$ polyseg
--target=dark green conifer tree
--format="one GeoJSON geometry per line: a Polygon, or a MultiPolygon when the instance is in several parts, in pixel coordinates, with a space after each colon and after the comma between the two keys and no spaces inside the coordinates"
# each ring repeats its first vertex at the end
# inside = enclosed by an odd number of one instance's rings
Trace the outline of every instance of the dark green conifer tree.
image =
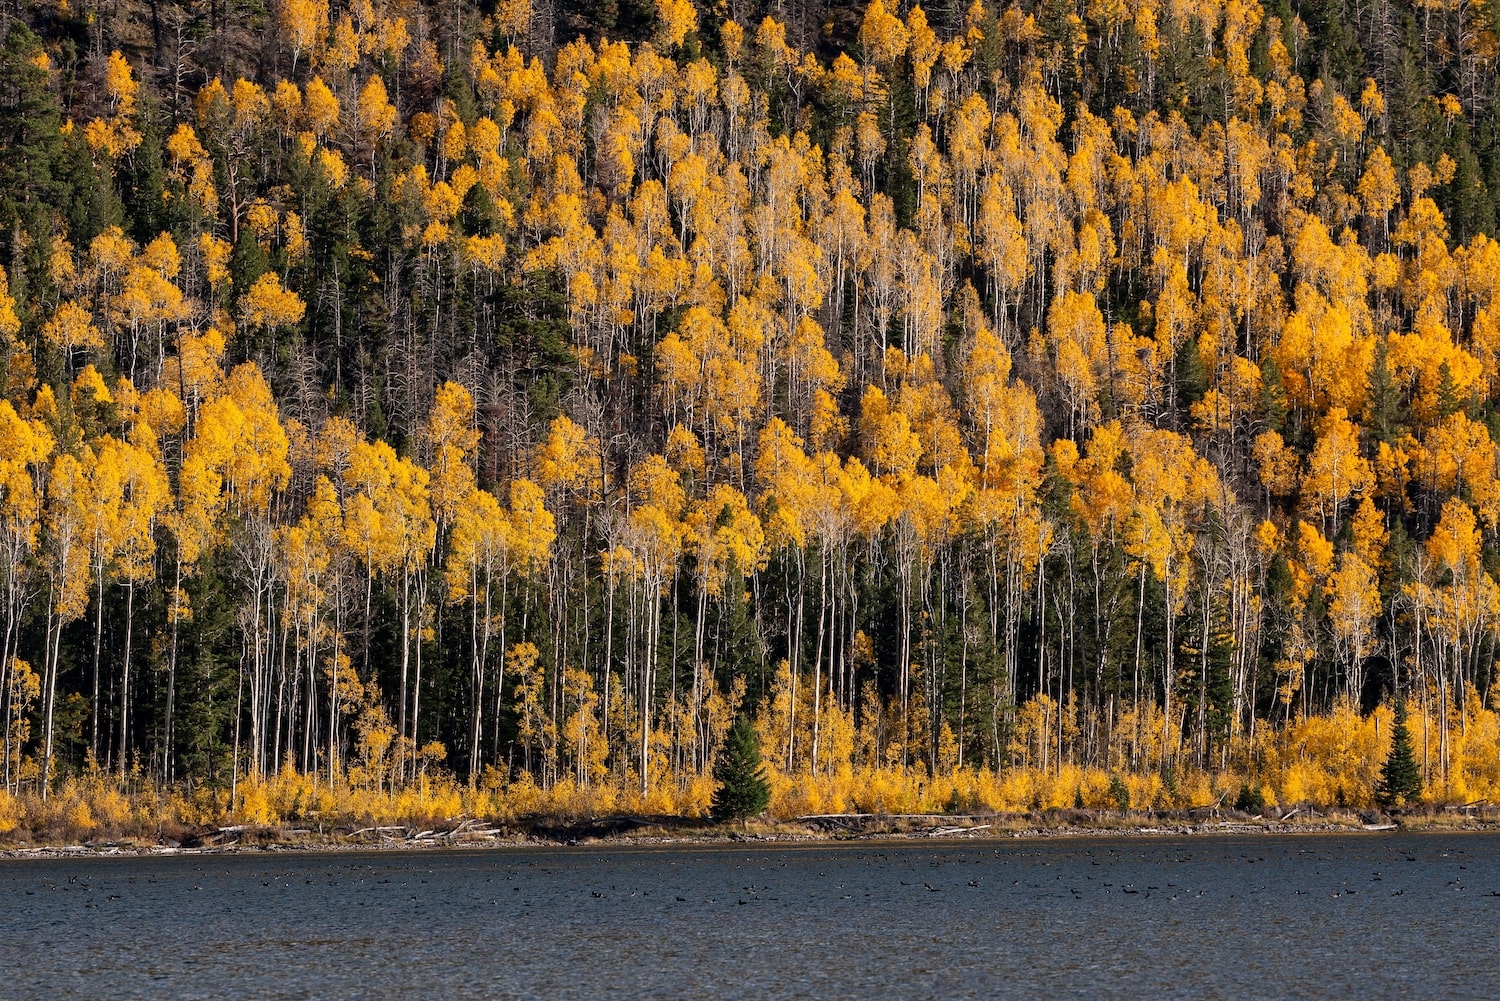
{"type": "Polygon", "coordinates": [[[1407,713],[1404,700],[1398,696],[1396,700],[1391,749],[1381,771],[1381,779],[1377,789],[1377,800],[1383,807],[1402,806],[1414,802],[1420,795],[1422,788],[1422,779],[1407,725],[1407,713]]]}
{"type": "Polygon", "coordinates": [[[720,784],[713,797],[711,810],[714,818],[721,821],[747,818],[762,813],[769,804],[770,788],[762,763],[759,738],[748,718],[742,715],[736,720],[712,774],[720,784]]]}

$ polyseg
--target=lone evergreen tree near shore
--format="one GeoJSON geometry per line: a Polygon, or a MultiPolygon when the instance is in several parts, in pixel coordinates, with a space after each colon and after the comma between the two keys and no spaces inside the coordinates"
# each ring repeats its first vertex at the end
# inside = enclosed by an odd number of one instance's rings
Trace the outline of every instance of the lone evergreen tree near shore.
{"type": "Polygon", "coordinates": [[[770,785],[765,775],[758,735],[747,717],[740,715],[732,728],[712,776],[721,784],[713,795],[711,810],[713,818],[721,821],[747,818],[761,813],[767,808],[770,798],[770,785]]]}
{"type": "Polygon", "coordinates": [[[1421,776],[1407,725],[1407,713],[1404,700],[1398,696],[1396,700],[1391,750],[1381,770],[1381,780],[1377,789],[1377,801],[1386,807],[1406,805],[1415,801],[1420,795],[1422,788],[1421,776]]]}

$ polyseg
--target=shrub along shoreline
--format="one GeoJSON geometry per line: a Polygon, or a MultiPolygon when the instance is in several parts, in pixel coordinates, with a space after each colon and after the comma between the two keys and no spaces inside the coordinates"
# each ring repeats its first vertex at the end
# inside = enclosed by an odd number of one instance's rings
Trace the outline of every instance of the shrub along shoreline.
{"type": "Polygon", "coordinates": [[[1069,766],[1050,772],[1016,767],[1000,773],[965,769],[934,777],[915,769],[861,769],[842,776],[785,776],[771,765],[772,806],[764,815],[744,823],[719,823],[710,818],[711,778],[641,796],[632,781],[583,789],[565,781],[543,790],[527,776],[503,786],[464,786],[441,774],[396,788],[372,789],[322,782],[289,770],[263,782],[241,782],[231,798],[229,790],[129,788],[95,771],[66,781],[46,800],[33,793],[0,793],[0,857],[309,849],[323,850],[595,844],[714,844],[731,842],[822,843],[874,839],[985,838],[1102,835],[1288,834],[1401,830],[1500,830],[1500,805],[1489,801],[1421,803],[1382,811],[1366,791],[1357,804],[1277,803],[1273,792],[1230,773],[1187,773],[1181,777],[1111,773],[1069,766]],[[852,787],[861,791],[851,800],[837,794],[852,787]]]}

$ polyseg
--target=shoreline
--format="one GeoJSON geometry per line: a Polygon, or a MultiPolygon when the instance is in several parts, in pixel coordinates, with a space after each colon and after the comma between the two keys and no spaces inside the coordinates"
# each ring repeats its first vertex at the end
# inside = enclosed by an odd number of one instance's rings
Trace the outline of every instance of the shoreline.
{"type": "Polygon", "coordinates": [[[495,827],[469,820],[442,831],[388,826],[318,832],[303,828],[235,826],[207,830],[182,842],[125,837],[68,844],[0,844],[0,861],[37,859],[198,857],[312,852],[326,854],[372,852],[514,851],[572,849],[831,847],[855,845],[1017,841],[1086,838],[1155,838],[1500,832],[1500,817],[1433,814],[1373,817],[1341,812],[1282,819],[1227,816],[1193,818],[1179,814],[1091,816],[999,815],[992,817],[898,817],[842,815],[733,826],[691,818],[607,817],[574,822],[534,821],[495,827]]]}

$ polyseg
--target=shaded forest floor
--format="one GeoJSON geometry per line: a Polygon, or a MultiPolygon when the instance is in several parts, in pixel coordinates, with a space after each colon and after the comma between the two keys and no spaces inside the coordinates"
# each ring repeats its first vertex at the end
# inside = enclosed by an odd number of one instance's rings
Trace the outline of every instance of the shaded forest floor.
{"type": "Polygon", "coordinates": [[[1061,810],[965,815],[840,814],[722,824],[699,817],[618,815],[584,819],[536,816],[495,824],[474,818],[434,822],[429,826],[381,825],[238,825],[97,834],[86,840],[50,839],[44,842],[0,838],[0,859],[77,856],[178,855],[289,851],[409,850],[594,846],[650,846],[759,844],[812,845],[866,841],[989,840],[1059,837],[1167,837],[1263,834],[1375,833],[1437,831],[1500,831],[1500,807],[1489,806],[1389,813],[1350,809],[1273,811],[1255,815],[1222,808],[1147,811],[1061,810]]]}

